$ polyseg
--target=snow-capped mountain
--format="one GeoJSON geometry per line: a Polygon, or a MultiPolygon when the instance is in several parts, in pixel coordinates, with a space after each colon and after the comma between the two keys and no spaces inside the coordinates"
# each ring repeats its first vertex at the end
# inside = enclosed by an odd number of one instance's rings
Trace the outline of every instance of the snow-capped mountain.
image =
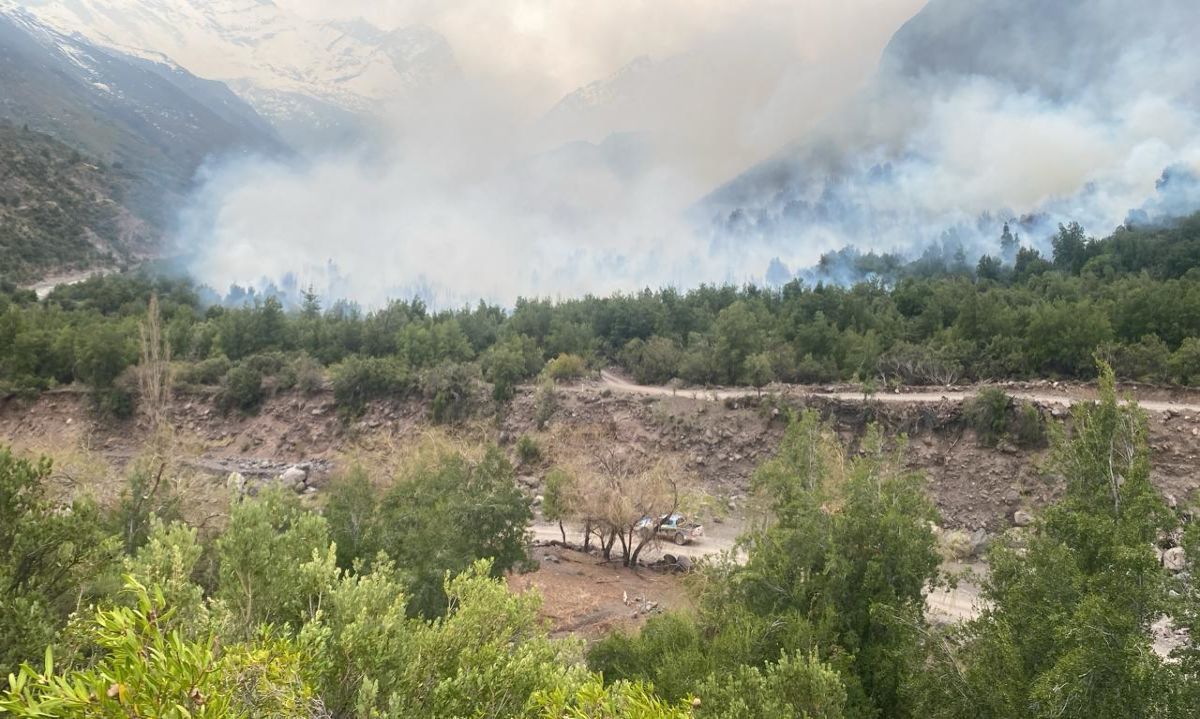
{"type": "Polygon", "coordinates": [[[270,154],[286,149],[268,123],[222,83],[198,78],[177,65],[128,55],[93,44],[81,36],[57,31],[23,9],[0,9],[0,118],[44,132],[91,157],[99,159],[135,176],[147,206],[156,206],[163,193],[182,191],[191,181],[198,167],[209,159],[248,152],[270,154]]]}
{"type": "MultiPolygon", "coordinates": [[[[279,127],[304,119],[320,126],[337,121],[341,113],[367,113],[380,102],[403,97],[455,74],[458,68],[448,43],[435,31],[421,26],[385,31],[364,22],[315,22],[296,15],[267,0],[31,0],[20,4],[42,21],[67,34],[79,33],[93,42],[148,58],[167,57],[195,74],[225,82],[279,127]]],[[[0,0],[0,7],[14,4],[12,0],[0,0]]]]}

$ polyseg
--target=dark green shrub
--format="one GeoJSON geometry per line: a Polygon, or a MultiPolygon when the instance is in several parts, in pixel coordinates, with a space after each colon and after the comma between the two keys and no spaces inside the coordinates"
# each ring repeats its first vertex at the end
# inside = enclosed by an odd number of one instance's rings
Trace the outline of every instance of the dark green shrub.
{"type": "Polygon", "coordinates": [[[965,403],[964,410],[964,417],[968,426],[974,430],[980,443],[986,446],[993,446],[1007,433],[1009,426],[1009,415],[1012,403],[1011,397],[1002,389],[995,387],[987,387],[980,390],[976,396],[965,403]]]}
{"type": "Polygon", "coordinates": [[[436,424],[457,423],[470,417],[476,405],[477,372],[473,365],[448,362],[424,371],[421,378],[421,387],[424,397],[430,401],[430,418],[436,424]]]}
{"type": "Polygon", "coordinates": [[[246,412],[254,411],[263,400],[262,374],[256,370],[243,364],[238,364],[230,369],[223,382],[221,402],[226,409],[236,409],[246,412]]]}
{"type": "Polygon", "coordinates": [[[541,460],[542,456],[541,450],[535,439],[527,435],[522,435],[518,440],[516,444],[516,450],[517,456],[522,464],[532,464],[541,460]]]}
{"type": "Polygon", "coordinates": [[[215,386],[220,383],[233,365],[224,355],[200,361],[183,365],[177,370],[176,379],[183,384],[215,386]]]}
{"type": "Polygon", "coordinates": [[[358,356],[351,356],[335,367],[332,372],[334,398],[342,411],[352,415],[360,414],[368,401],[389,396],[405,396],[413,389],[412,374],[406,365],[394,358],[366,358],[358,356]]]}
{"type": "Polygon", "coordinates": [[[1016,444],[1025,448],[1033,448],[1046,446],[1047,440],[1047,434],[1045,420],[1039,409],[1029,401],[1023,401],[1015,412],[1011,424],[1010,430],[1016,444]]]}
{"type": "Polygon", "coordinates": [[[284,356],[281,352],[267,352],[253,355],[241,361],[245,364],[245,365],[257,371],[264,376],[273,376],[279,373],[286,365],[286,360],[284,356]]]}

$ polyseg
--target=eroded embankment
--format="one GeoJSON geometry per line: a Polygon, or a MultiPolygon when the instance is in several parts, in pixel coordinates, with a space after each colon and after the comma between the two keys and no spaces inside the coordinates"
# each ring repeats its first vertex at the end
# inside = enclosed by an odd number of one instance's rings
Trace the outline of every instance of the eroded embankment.
{"type": "MultiPolygon", "coordinates": [[[[993,447],[982,447],[963,419],[963,394],[948,393],[905,400],[904,393],[883,398],[793,388],[760,397],[752,389],[716,396],[700,391],[647,388],[646,392],[588,383],[560,391],[556,408],[544,430],[535,430],[536,401],[532,388],[519,393],[502,418],[482,418],[452,432],[473,440],[495,441],[508,447],[524,433],[537,437],[550,461],[518,469],[522,483],[535,495],[547,466],[604,449],[648,458],[672,458],[696,486],[736,509],[747,493],[754,468],[775,451],[785,428],[787,411],[810,407],[832,422],[847,443],[854,447],[869,423],[878,422],[889,437],[908,436],[903,455],[908,466],[925,474],[946,527],[1001,529],[1019,508],[1036,510],[1057,496],[1060,483],[1045,470],[1045,449],[1021,449],[1004,440],[993,447]]],[[[254,416],[220,412],[211,394],[177,394],[169,418],[186,452],[186,464],[219,485],[231,470],[254,478],[274,477],[287,467],[302,462],[312,463],[311,485],[319,489],[330,473],[356,459],[385,456],[428,432],[427,408],[417,399],[375,402],[360,419],[348,422],[339,417],[330,392],[304,395],[292,392],[273,395],[254,416]]],[[[118,467],[140,452],[148,433],[138,420],[116,422],[95,417],[86,393],[68,390],[48,393],[30,401],[11,397],[0,402],[0,441],[31,452],[85,457],[118,467]]],[[[1165,411],[1148,407],[1154,483],[1166,494],[1181,501],[1200,485],[1194,470],[1200,451],[1200,413],[1173,405],[1165,411]]],[[[1056,401],[1039,407],[1048,422],[1067,422],[1065,404],[1056,401]]],[[[114,487],[89,487],[87,478],[72,483],[74,491],[95,489],[102,497],[114,487]]]]}

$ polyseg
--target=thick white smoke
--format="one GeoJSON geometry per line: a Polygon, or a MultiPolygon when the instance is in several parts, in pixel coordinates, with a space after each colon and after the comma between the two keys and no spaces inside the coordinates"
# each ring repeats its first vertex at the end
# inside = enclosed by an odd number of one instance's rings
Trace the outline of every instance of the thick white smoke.
{"type": "MultiPolygon", "coordinates": [[[[398,22],[425,21],[447,36],[464,66],[461,83],[441,88],[418,107],[390,108],[388,142],[352,155],[319,155],[289,162],[242,162],[213,166],[184,218],[182,240],[198,252],[192,270],[212,287],[290,281],[370,305],[418,293],[441,305],[483,298],[509,303],[519,295],[562,295],[762,278],[774,256],[793,269],[813,264],[821,253],[852,244],[864,249],[918,249],[952,227],[974,256],[988,250],[1004,217],[1037,214],[1022,227],[1040,241],[1056,221],[1079,220],[1092,232],[1105,233],[1149,201],[1157,213],[1193,210],[1200,197],[1156,197],[1156,183],[1168,166],[1200,169],[1200,63],[1179,61],[1174,35],[1150,33],[1120,45],[1102,68],[1057,84],[1013,81],[1034,66],[1025,58],[1010,77],[980,72],[905,74],[887,67],[866,90],[886,39],[916,8],[917,2],[784,3],[759,0],[731,3],[483,3],[466,1],[396,9],[398,22]],[[698,203],[712,188],[792,142],[796,147],[698,203]],[[564,89],[587,84],[588,73],[613,76],[555,104],[564,89]]],[[[1056,81],[1055,67],[1036,69],[1056,81]]],[[[296,0],[311,14],[323,8],[296,0]]]]}

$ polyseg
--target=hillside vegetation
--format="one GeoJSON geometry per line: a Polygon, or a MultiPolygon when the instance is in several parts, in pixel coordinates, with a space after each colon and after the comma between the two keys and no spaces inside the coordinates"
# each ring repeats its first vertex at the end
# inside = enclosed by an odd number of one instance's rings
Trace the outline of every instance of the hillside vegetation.
{"type": "Polygon", "coordinates": [[[968,267],[959,252],[931,252],[908,264],[889,256],[859,255],[831,258],[871,277],[851,286],[795,281],[780,288],[705,286],[683,293],[671,289],[560,301],[521,299],[512,310],[486,305],[433,312],[418,300],[397,301],[370,313],[340,301],[323,308],[320,298],[308,294],[300,306],[288,311],[278,297],[238,290],[230,306],[210,306],[200,298],[212,294],[186,280],[133,275],[99,278],[58,290],[41,303],[19,293],[0,297],[0,385],[22,392],[82,381],[131,409],[130,383],[121,377],[136,360],[138,325],[152,293],[160,297],[166,334],[183,384],[221,386],[233,408],[251,412],[269,388],[331,380],[338,402],[351,414],[373,397],[423,393],[439,402],[439,416],[458,420],[489,404],[478,390],[486,384],[495,403],[507,402],[515,385],[536,376],[553,359],[554,372],[577,375],[585,366],[621,365],[642,383],[739,384],[762,386],[774,381],[809,383],[851,380],[874,386],[1035,377],[1093,378],[1097,354],[1123,379],[1185,384],[1200,381],[1200,242],[1200,215],[1165,229],[1124,229],[1096,241],[1074,225],[1059,229],[1050,258],[1001,238],[1013,260],[1008,264],[987,256],[968,267]]]}
{"type": "Polygon", "coordinates": [[[97,264],[118,265],[150,249],[158,236],[154,228],[122,206],[129,179],[112,169],[89,159],[51,137],[0,121],[0,281],[27,282],[49,273],[81,269],[97,264]]]}

